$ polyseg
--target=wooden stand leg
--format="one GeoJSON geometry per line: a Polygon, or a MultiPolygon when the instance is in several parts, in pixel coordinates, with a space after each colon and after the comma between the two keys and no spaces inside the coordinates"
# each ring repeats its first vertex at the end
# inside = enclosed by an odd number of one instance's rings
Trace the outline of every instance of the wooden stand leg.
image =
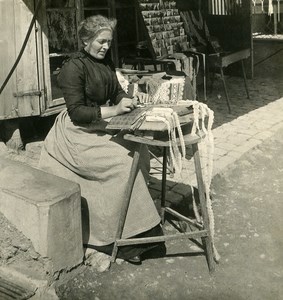
{"type": "Polygon", "coordinates": [[[112,254],[111,261],[114,262],[116,258],[118,250],[117,241],[117,239],[121,239],[121,238],[123,231],[127,213],[131,197],[132,192],[138,169],[141,148],[145,145],[141,144],[139,149],[135,151],[131,168],[127,186],[125,193],[124,202],[122,203],[121,212],[120,216],[117,230],[114,244],[112,254]]]}
{"type": "Polygon", "coordinates": [[[209,223],[209,219],[206,202],[205,189],[202,174],[199,152],[198,148],[198,144],[196,143],[197,144],[192,144],[193,154],[196,174],[198,189],[199,196],[201,208],[201,212],[203,219],[203,221],[204,229],[207,230],[208,234],[207,236],[202,238],[203,243],[205,247],[206,257],[210,273],[211,271],[212,273],[215,269],[215,262],[213,256],[213,250],[211,233],[209,223]]]}
{"type": "Polygon", "coordinates": [[[242,70],[244,81],[245,87],[248,100],[249,98],[250,100],[250,97],[247,83],[246,74],[244,65],[244,61],[242,59],[241,62],[242,70]]]}
{"type": "Polygon", "coordinates": [[[225,93],[226,99],[227,104],[229,113],[231,113],[231,109],[229,97],[227,89],[224,75],[223,69],[221,66],[220,70],[221,74],[221,77],[225,93]]]}

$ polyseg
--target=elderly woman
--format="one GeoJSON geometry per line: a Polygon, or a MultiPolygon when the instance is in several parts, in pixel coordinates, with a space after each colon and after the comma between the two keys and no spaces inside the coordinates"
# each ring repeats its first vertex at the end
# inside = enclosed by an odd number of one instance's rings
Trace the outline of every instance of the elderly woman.
{"type": "MultiPolygon", "coordinates": [[[[123,199],[132,162],[132,157],[136,144],[123,140],[123,133],[113,134],[106,130],[107,119],[111,117],[129,112],[135,108],[135,101],[123,91],[117,79],[114,66],[110,58],[109,51],[113,37],[116,21],[98,15],[87,18],[80,24],[78,33],[84,47],[78,55],[68,60],[63,66],[58,77],[58,81],[63,93],[67,109],[59,114],[44,143],[40,161],[40,167],[47,171],[79,183],[81,187],[82,205],[83,239],[86,246],[108,254],[112,251],[123,199]]],[[[149,166],[149,158],[148,153],[143,153],[139,171],[136,178],[132,194],[123,234],[123,238],[136,237],[149,237],[163,234],[160,225],[160,218],[148,190],[147,185],[149,166]]],[[[165,254],[165,243],[155,243],[139,245],[119,247],[117,256],[130,262],[139,264],[141,260],[158,252],[165,254]]]]}

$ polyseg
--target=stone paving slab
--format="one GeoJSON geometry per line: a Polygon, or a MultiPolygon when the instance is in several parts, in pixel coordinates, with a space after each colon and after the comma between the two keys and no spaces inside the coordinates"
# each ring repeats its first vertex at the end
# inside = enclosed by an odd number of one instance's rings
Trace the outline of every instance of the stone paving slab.
{"type": "MultiPolygon", "coordinates": [[[[255,147],[273,135],[277,131],[283,128],[283,115],[282,111],[283,103],[283,98],[281,98],[268,104],[267,105],[251,111],[246,114],[235,119],[230,122],[229,125],[225,124],[214,129],[213,130],[213,134],[219,137],[226,137],[227,142],[222,141],[216,138],[215,141],[215,149],[224,149],[227,153],[214,161],[215,168],[222,161],[226,161],[225,157],[233,157],[235,158],[230,160],[232,164],[237,158],[237,154],[235,157],[235,152],[239,152],[243,154],[255,147]],[[227,127],[234,128],[229,136],[225,134],[228,132],[227,127]],[[247,129],[243,131],[243,124],[247,129]]],[[[216,168],[220,171],[221,171],[221,168],[216,168]]],[[[214,172],[215,175],[218,172],[214,172]]]]}

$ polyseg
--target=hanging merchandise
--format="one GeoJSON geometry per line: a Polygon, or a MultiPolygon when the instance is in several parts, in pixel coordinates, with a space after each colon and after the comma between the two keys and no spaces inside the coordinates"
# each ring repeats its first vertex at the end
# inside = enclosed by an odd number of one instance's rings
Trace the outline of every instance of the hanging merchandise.
{"type": "Polygon", "coordinates": [[[193,12],[192,10],[190,13],[191,14],[191,18],[195,26],[196,24],[197,28],[201,30],[203,27],[203,19],[200,11],[198,11],[198,20],[195,16],[193,12]]]}
{"type": "Polygon", "coordinates": [[[176,52],[185,51],[189,48],[187,35],[185,34],[184,25],[181,20],[180,13],[176,5],[176,1],[166,0],[160,2],[157,0],[138,0],[139,6],[144,23],[147,29],[154,53],[157,58],[161,58],[165,57],[169,54],[172,54],[176,52]]]}
{"type": "Polygon", "coordinates": [[[268,6],[268,15],[271,16],[269,15],[273,14],[273,9],[272,0],[267,0],[269,1],[268,6]]]}
{"type": "Polygon", "coordinates": [[[191,34],[191,39],[193,39],[193,43],[192,46],[194,46],[198,44],[202,44],[202,45],[206,46],[207,44],[205,40],[201,35],[195,26],[193,21],[192,19],[193,13],[191,12],[181,12],[181,15],[184,20],[186,20],[188,27],[188,29],[191,34]]]}

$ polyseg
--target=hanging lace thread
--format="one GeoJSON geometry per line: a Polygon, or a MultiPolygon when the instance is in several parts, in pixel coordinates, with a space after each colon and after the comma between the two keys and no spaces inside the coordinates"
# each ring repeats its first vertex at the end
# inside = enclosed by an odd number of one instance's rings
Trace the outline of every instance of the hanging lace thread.
{"type": "MultiPolygon", "coordinates": [[[[186,100],[179,102],[189,106],[193,106],[193,113],[194,117],[191,135],[198,135],[202,137],[199,147],[201,154],[200,156],[202,167],[204,181],[206,202],[209,220],[209,224],[211,235],[213,251],[215,261],[217,262],[220,260],[220,256],[215,246],[214,240],[215,232],[215,227],[214,216],[210,194],[210,188],[212,177],[213,162],[214,144],[212,131],[212,127],[214,119],[214,115],[213,111],[208,108],[206,104],[197,101],[186,100]],[[207,125],[205,125],[205,118],[207,118],[207,125]],[[205,134],[203,138],[201,133],[201,132],[205,134]]],[[[198,215],[195,216],[198,218],[198,215]]],[[[193,210],[196,211],[196,209],[193,210]]]]}

